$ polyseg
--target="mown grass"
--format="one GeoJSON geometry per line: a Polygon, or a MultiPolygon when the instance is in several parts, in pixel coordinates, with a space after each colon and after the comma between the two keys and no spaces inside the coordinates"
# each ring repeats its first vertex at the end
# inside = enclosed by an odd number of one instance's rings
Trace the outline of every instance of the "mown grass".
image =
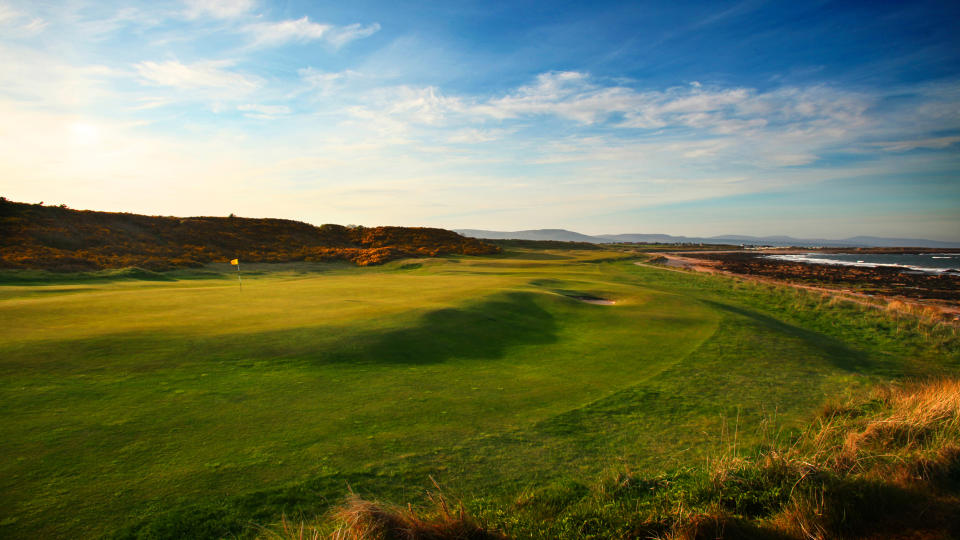
{"type": "Polygon", "coordinates": [[[286,517],[295,520],[323,515],[351,489],[359,496],[396,501],[417,500],[432,478],[457,493],[469,493],[481,510],[521,500],[546,517],[575,495],[588,492],[595,478],[619,462],[652,477],[702,462],[730,443],[726,433],[737,432],[742,448],[801,425],[820,402],[892,378],[955,371],[960,358],[954,332],[784,290],[637,266],[618,253],[518,249],[494,258],[452,258],[394,262],[379,269],[321,265],[250,268],[241,290],[226,266],[208,269],[214,279],[124,280],[0,286],[0,534],[11,537],[112,535],[135,538],[254,536],[286,517]],[[592,306],[570,297],[569,292],[617,301],[615,306],[592,306]]]}

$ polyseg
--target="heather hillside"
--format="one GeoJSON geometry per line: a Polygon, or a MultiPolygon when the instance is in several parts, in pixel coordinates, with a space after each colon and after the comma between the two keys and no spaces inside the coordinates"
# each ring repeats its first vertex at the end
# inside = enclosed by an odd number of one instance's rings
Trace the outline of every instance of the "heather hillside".
{"type": "Polygon", "coordinates": [[[401,257],[453,254],[479,255],[499,252],[496,246],[443,229],[402,227],[347,227],[331,224],[316,226],[291,220],[230,217],[190,217],[186,218],[75,210],[64,207],[17,203],[2,199],[0,203],[0,267],[76,271],[137,266],[154,270],[200,266],[207,263],[239,258],[247,262],[281,262],[346,260],[361,266],[377,264],[401,257]]]}

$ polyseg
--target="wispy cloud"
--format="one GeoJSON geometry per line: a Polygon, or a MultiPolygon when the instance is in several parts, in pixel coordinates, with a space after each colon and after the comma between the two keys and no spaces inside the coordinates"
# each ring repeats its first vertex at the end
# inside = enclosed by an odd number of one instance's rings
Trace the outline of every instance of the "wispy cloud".
{"type": "Polygon", "coordinates": [[[330,33],[327,39],[331,44],[338,48],[350,42],[370,36],[379,31],[382,27],[377,23],[365,25],[357,23],[342,27],[335,27],[330,33]]]}
{"type": "MultiPolygon", "coordinates": [[[[351,115],[389,127],[394,133],[407,132],[418,126],[451,130],[445,138],[449,142],[482,141],[490,130],[510,128],[516,133],[516,125],[538,125],[538,117],[551,117],[605,132],[613,141],[656,137],[685,142],[689,147],[677,149],[677,159],[734,159],[740,163],[769,167],[790,167],[814,163],[824,151],[850,150],[857,141],[875,133],[884,120],[866,113],[879,97],[820,86],[802,88],[788,87],[762,92],[748,87],[722,88],[696,84],[656,91],[642,91],[621,84],[606,85],[580,72],[551,72],[538,75],[533,83],[496,97],[447,95],[435,87],[394,86],[353,93],[354,104],[345,108],[351,115]]],[[[338,74],[302,73],[325,86],[339,79],[338,74]]],[[[578,154],[575,150],[559,160],[565,161],[578,154]]],[[[589,152],[596,159],[595,148],[589,152]]]]}
{"type": "Polygon", "coordinates": [[[25,12],[14,8],[1,2],[0,5],[0,25],[7,27],[7,31],[12,32],[21,37],[37,34],[45,29],[49,25],[47,21],[40,17],[32,16],[25,12]]]}
{"type": "Polygon", "coordinates": [[[222,19],[229,19],[238,17],[246,14],[253,10],[256,6],[255,0],[185,0],[186,8],[185,14],[189,18],[196,18],[207,16],[222,19]]]}
{"type": "Polygon", "coordinates": [[[361,74],[352,70],[346,70],[338,72],[327,72],[318,70],[311,67],[298,69],[297,73],[303,83],[303,87],[296,90],[290,95],[297,95],[307,91],[315,91],[323,94],[327,94],[339,89],[348,82],[362,78],[361,74]]]}
{"type": "Polygon", "coordinates": [[[253,46],[273,46],[285,44],[291,42],[306,42],[318,40],[322,40],[336,47],[340,47],[351,41],[371,35],[380,30],[380,25],[376,23],[365,26],[357,24],[342,27],[311,21],[305,16],[299,19],[294,19],[272,22],[261,22],[252,24],[246,27],[246,31],[253,35],[253,46]]]}
{"type": "Polygon", "coordinates": [[[699,83],[657,91],[640,91],[624,86],[605,86],[578,72],[552,72],[539,75],[534,84],[522,87],[505,96],[476,103],[470,108],[473,112],[499,119],[508,119],[534,115],[552,115],[589,125],[605,123],[616,117],[609,125],[616,127],[652,130],[683,127],[714,134],[755,131],[773,125],[813,123],[852,127],[860,123],[864,112],[870,103],[867,97],[827,88],[787,88],[763,93],[747,88],[708,88],[699,83]]]}
{"type": "Polygon", "coordinates": [[[40,104],[47,107],[68,109],[89,106],[99,101],[115,95],[112,83],[123,74],[120,71],[103,65],[74,65],[65,63],[58,57],[30,48],[19,46],[7,46],[0,42],[0,94],[27,103],[40,104]]]}
{"type": "Polygon", "coordinates": [[[232,61],[209,61],[185,64],[175,60],[161,62],[144,61],[135,65],[136,71],[142,80],[151,84],[187,90],[195,89],[212,88],[230,89],[236,92],[243,93],[257,88],[260,84],[256,78],[225,69],[233,65],[232,61]]]}
{"type": "Polygon", "coordinates": [[[8,5],[0,3],[0,23],[5,23],[13,20],[21,16],[21,12],[15,9],[8,5]]]}
{"type": "Polygon", "coordinates": [[[489,142],[499,140],[515,132],[515,130],[509,129],[485,129],[467,128],[454,131],[446,138],[446,142],[454,144],[473,144],[489,142]]]}
{"type": "Polygon", "coordinates": [[[141,110],[147,110],[159,108],[174,103],[172,99],[163,97],[149,96],[136,98],[136,103],[131,106],[131,109],[136,111],[141,110]]]}
{"type": "Polygon", "coordinates": [[[244,104],[237,107],[238,110],[245,113],[244,115],[251,118],[264,119],[274,119],[291,113],[291,109],[287,106],[281,105],[244,104]]]}
{"type": "Polygon", "coordinates": [[[630,89],[614,87],[603,88],[590,84],[587,74],[576,72],[551,72],[538,75],[534,84],[521,87],[508,95],[476,104],[473,108],[474,112],[500,119],[514,118],[526,115],[555,115],[573,120],[585,124],[591,124],[602,120],[615,111],[630,108],[635,94],[630,89]]]}
{"type": "Polygon", "coordinates": [[[960,136],[951,136],[947,137],[942,137],[908,140],[893,142],[886,142],[874,143],[875,146],[879,146],[885,150],[893,152],[899,152],[908,151],[916,149],[944,149],[960,142],[960,136]]]}

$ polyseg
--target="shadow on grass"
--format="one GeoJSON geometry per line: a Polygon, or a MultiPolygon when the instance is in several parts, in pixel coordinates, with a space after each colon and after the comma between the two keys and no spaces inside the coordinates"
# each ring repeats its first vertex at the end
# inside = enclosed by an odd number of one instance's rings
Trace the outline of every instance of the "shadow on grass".
{"type": "Polygon", "coordinates": [[[412,326],[396,329],[349,333],[334,341],[330,340],[331,327],[325,326],[262,332],[246,332],[213,337],[196,337],[173,333],[131,332],[63,340],[53,339],[32,343],[28,351],[5,358],[0,364],[0,373],[43,370],[65,373],[110,367],[122,367],[135,373],[167,369],[184,364],[206,362],[225,362],[244,369],[263,362],[304,362],[310,364],[425,364],[440,363],[453,358],[470,359],[494,359],[503,357],[511,346],[550,344],[558,340],[555,317],[538,303],[539,294],[516,292],[495,295],[462,307],[441,309],[425,313],[412,326]]]}
{"type": "Polygon", "coordinates": [[[42,270],[0,270],[0,285],[39,285],[93,282],[107,282],[131,280],[142,281],[175,281],[174,277],[166,273],[156,272],[135,267],[85,272],[61,273],[42,270]]]}
{"type": "Polygon", "coordinates": [[[536,260],[546,260],[550,261],[571,260],[573,257],[550,253],[530,251],[514,251],[505,251],[501,256],[502,258],[509,259],[536,260]]]}
{"type": "Polygon", "coordinates": [[[824,352],[824,357],[836,367],[847,371],[861,373],[874,373],[880,371],[888,371],[886,363],[874,358],[862,351],[851,348],[841,341],[832,337],[789,324],[755,311],[710,300],[703,300],[704,303],[718,310],[741,316],[766,329],[782,334],[800,339],[811,347],[824,352]]]}
{"type": "Polygon", "coordinates": [[[420,318],[415,326],[387,332],[359,335],[349,339],[356,346],[318,357],[323,362],[425,364],[442,362],[451,358],[489,359],[502,357],[510,346],[548,344],[557,341],[557,327],[553,316],[537,303],[535,293],[505,293],[461,308],[449,308],[428,312],[420,318]]]}

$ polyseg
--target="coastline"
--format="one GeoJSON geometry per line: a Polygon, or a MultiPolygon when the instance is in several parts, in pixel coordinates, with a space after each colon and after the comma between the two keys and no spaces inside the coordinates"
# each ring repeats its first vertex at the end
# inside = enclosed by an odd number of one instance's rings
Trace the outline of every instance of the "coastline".
{"type": "MultiPolygon", "coordinates": [[[[922,277],[934,277],[941,281],[947,281],[958,292],[953,298],[940,298],[909,285],[911,273],[902,272],[894,268],[832,265],[803,262],[778,261],[774,259],[767,259],[761,265],[772,271],[766,272],[751,264],[729,264],[730,260],[741,262],[745,256],[755,261],[771,252],[745,252],[741,250],[727,251],[706,253],[683,251],[657,254],[662,261],[635,263],[641,265],[651,265],[675,271],[690,271],[717,274],[753,282],[787,286],[828,295],[872,308],[922,314],[929,318],[935,318],[944,323],[960,327],[960,276],[931,274],[922,277]],[[816,280],[817,267],[826,268],[833,274],[848,274],[849,280],[816,280]],[[886,284],[885,288],[874,286],[863,290],[862,278],[864,274],[877,274],[873,276],[886,284]]],[[[777,250],[775,254],[807,254],[812,250],[777,250]]],[[[953,296],[951,290],[940,296],[953,296]]],[[[932,253],[944,251],[927,250],[932,253]]]]}

